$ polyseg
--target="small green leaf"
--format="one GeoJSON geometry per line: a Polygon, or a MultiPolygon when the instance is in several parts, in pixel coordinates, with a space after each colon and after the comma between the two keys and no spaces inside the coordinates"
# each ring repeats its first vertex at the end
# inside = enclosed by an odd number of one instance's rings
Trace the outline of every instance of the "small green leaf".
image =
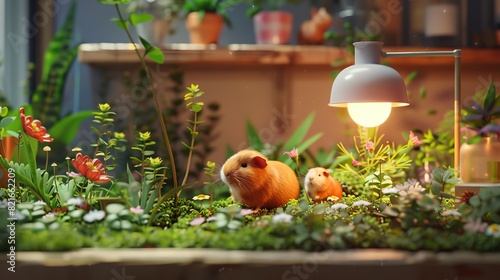
{"type": "Polygon", "coordinates": [[[146,13],[131,13],[129,19],[130,22],[132,26],[134,26],[138,24],[150,21],[154,19],[154,16],[150,14],[146,13]]]}
{"type": "Polygon", "coordinates": [[[154,48],[149,52],[148,51],[147,55],[150,59],[159,64],[163,64],[164,62],[164,56],[163,52],[159,49],[158,48],[154,48]]]}
{"type": "Polygon", "coordinates": [[[146,51],[145,55],[146,54],[147,54],[154,48],[147,40],[140,36],[139,37],[139,38],[146,51]]]}
{"type": "Polygon", "coordinates": [[[418,75],[418,71],[414,71],[409,74],[408,75],[404,81],[407,85],[415,79],[418,75]]]}
{"type": "Polygon", "coordinates": [[[201,111],[203,107],[197,104],[195,104],[191,107],[191,111],[195,112],[196,113],[200,112],[201,111]]]}
{"type": "Polygon", "coordinates": [[[495,104],[496,91],[494,83],[492,82],[489,87],[484,102],[484,106],[483,106],[486,111],[489,112],[492,110],[495,104]]]}
{"type": "Polygon", "coordinates": [[[0,117],[5,117],[8,113],[8,109],[9,108],[5,107],[0,106],[0,117]]]}
{"type": "Polygon", "coordinates": [[[427,94],[427,92],[426,88],[422,87],[421,87],[419,91],[419,95],[421,99],[425,99],[427,94]]]}
{"type": "Polygon", "coordinates": [[[476,135],[470,138],[465,142],[468,144],[475,144],[479,142],[483,137],[482,136],[478,134],[479,135],[476,135]]]}
{"type": "Polygon", "coordinates": [[[433,181],[431,185],[431,192],[435,195],[439,195],[441,193],[442,189],[442,185],[439,183],[435,181],[433,181]]]}
{"type": "Polygon", "coordinates": [[[124,29],[129,26],[127,21],[123,22],[118,18],[112,18],[111,21],[115,22],[115,23],[119,28],[124,29]]]}
{"type": "Polygon", "coordinates": [[[478,197],[476,196],[474,196],[469,199],[469,203],[472,207],[476,208],[479,207],[480,203],[480,201],[478,197]]]}

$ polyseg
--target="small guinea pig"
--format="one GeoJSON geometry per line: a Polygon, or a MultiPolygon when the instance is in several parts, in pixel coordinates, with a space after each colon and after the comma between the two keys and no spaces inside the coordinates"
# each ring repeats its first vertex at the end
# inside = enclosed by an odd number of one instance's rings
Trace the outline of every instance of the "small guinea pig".
{"type": "Polygon", "coordinates": [[[251,150],[242,150],[231,157],[225,162],[220,172],[221,178],[229,187],[235,201],[246,205],[257,210],[261,208],[274,208],[282,206],[289,202],[290,199],[298,199],[300,188],[297,178],[293,170],[288,166],[282,162],[269,160],[259,152],[251,150]]]}
{"type": "Polygon", "coordinates": [[[321,167],[317,167],[309,169],[309,170],[305,178],[304,186],[308,195],[314,202],[318,202],[326,200],[331,196],[335,196],[342,199],[342,194],[343,190],[339,182],[335,178],[331,177],[327,170],[321,167]]]}

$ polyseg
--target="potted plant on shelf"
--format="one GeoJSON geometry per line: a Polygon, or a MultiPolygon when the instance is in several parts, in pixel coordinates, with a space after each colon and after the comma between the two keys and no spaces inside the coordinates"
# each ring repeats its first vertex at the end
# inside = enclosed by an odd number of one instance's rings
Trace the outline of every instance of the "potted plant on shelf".
{"type": "Polygon", "coordinates": [[[272,0],[268,1],[262,0],[246,0],[250,7],[247,11],[247,16],[253,18],[255,36],[256,36],[256,44],[286,44],[290,43],[293,26],[293,14],[287,11],[278,10],[287,3],[294,4],[300,3],[303,0],[272,0]]]}
{"type": "Polygon", "coordinates": [[[227,11],[228,8],[240,2],[237,0],[187,0],[184,4],[183,8],[186,13],[186,27],[190,34],[190,42],[196,44],[217,44],[224,24],[231,27],[231,23],[228,16],[227,11]]]}
{"type": "Polygon", "coordinates": [[[138,24],[137,24],[136,28],[138,35],[157,45],[164,45],[169,34],[175,34],[175,24],[184,3],[184,0],[131,0],[128,4],[127,11],[130,15],[134,13],[139,14],[146,13],[150,15],[152,20],[138,24]]]}
{"type": "Polygon", "coordinates": [[[500,134],[500,125],[496,119],[500,119],[500,94],[497,94],[494,83],[491,83],[481,104],[473,99],[470,106],[463,106],[463,115],[462,122],[469,133],[475,134],[460,146],[460,176],[463,183],[500,183],[500,143],[498,137],[500,134]]]}

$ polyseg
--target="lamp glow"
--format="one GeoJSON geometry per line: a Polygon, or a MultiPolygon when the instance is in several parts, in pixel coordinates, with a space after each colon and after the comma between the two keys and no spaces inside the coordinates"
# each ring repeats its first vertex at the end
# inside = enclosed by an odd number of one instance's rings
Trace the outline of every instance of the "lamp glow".
{"type": "Polygon", "coordinates": [[[390,115],[392,106],[390,102],[362,102],[358,103],[347,103],[348,112],[353,121],[359,125],[366,127],[375,127],[380,125],[386,121],[390,115]]]}

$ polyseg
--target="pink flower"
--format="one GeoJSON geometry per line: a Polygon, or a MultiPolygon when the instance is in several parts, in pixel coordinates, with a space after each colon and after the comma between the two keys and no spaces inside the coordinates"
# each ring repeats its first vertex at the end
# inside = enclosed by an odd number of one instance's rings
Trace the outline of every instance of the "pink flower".
{"type": "Polygon", "coordinates": [[[374,143],[371,141],[367,141],[365,145],[366,150],[372,150],[374,146],[374,143]]]}
{"type": "Polygon", "coordinates": [[[216,217],[212,216],[210,218],[209,216],[206,220],[206,222],[215,221],[216,219],[216,217]]]}
{"type": "Polygon", "coordinates": [[[249,215],[254,213],[255,212],[251,209],[243,209],[240,211],[240,215],[244,216],[249,215]]]}
{"type": "Polygon", "coordinates": [[[410,133],[409,138],[412,143],[413,146],[418,146],[422,144],[421,140],[420,142],[417,136],[412,132],[414,131],[410,131],[410,133]]]}
{"type": "Polygon", "coordinates": [[[478,219],[474,220],[470,218],[469,218],[464,226],[464,230],[469,232],[472,233],[483,233],[488,226],[488,224],[481,221],[481,219],[478,219]]]}
{"type": "Polygon", "coordinates": [[[137,207],[130,207],[130,209],[131,213],[136,214],[142,214],[144,211],[139,204],[137,207]]]}
{"type": "Polygon", "coordinates": [[[361,165],[361,163],[355,160],[353,160],[352,163],[353,166],[356,167],[360,165],[361,165]]]}
{"type": "Polygon", "coordinates": [[[298,151],[295,147],[289,152],[284,151],[286,152],[283,153],[293,159],[298,157],[299,156],[298,151]]]}
{"type": "Polygon", "coordinates": [[[197,217],[199,218],[194,218],[189,224],[192,226],[197,226],[203,224],[205,222],[205,218],[201,217],[197,217]]]}

